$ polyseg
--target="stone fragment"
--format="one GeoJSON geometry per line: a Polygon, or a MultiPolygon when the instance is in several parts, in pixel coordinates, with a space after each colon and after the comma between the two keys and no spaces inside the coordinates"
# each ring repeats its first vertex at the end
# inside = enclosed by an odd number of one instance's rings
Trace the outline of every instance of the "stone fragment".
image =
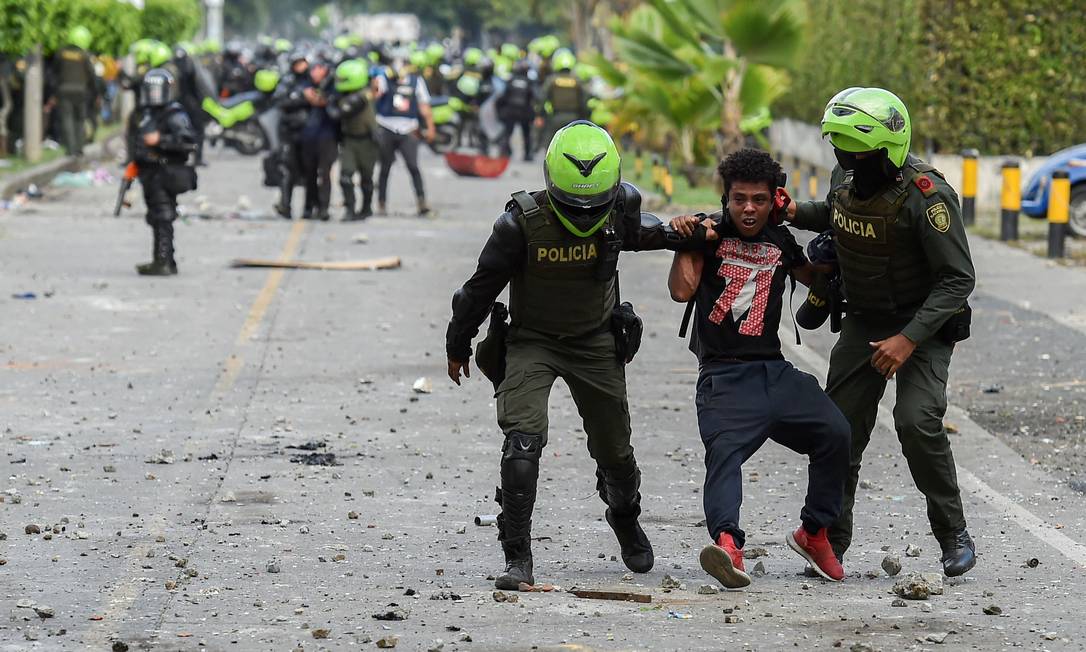
{"type": "Polygon", "coordinates": [[[766,575],[767,572],[764,565],[763,561],[758,561],[754,566],[751,572],[751,575],[757,577],[766,575]]]}
{"type": "Polygon", "coordinates": [[[426,377],[420,377],[413,384],[412,388],[415,393],[424,394],[430,394],[433,390],[433,385],[431,380],[426,377]]]}
{"type": "Polygon", "coordinates": [[[744,549],[743,554],[744,559],[756,559],[768,556],[768,552],[766,548],[762,547],[752,547],[744,549]]]}
{"type": "Polygon", "coordinates": [[[664,578],[661,581],[660,587],[664,589],[677,589],[681,587],[681,582],[669,574],[665,574],[664,578]]]}
{"type": "Polygon", "coordinates": [[[881,561],[881,566],[888,576],[892,577],[898,575],[902,569],[901,559],[895,555],[888,555],[881,561]]]}
{"type": "Polygon", "coordinates": [[[941,595],[943,591],[941,576],[934,573],[927,574],[912,573],[899,580],[893,585],[893,592],[903,598],[913,600],[926,600],[932,595],[941,595]]]}
{"type": "Polygon", "coordinates": [[[911,544],[907,544],[905,551],[905,555],[912,558],[919,557],[922,553],[922,548],[918,546],[911,544]]]}
{"type": "Polygon", "coordinates": [[[267,564],[266,569],[268,573],[280,573],[281,571],[279,564],[273,560],[267,564]]]}
{"type": "Polygon", "coordinates": [[[24,529],[25,534],[31,535],[36,534],[40,534],[41,530],[39,526],[35,524],[27,524],[24,529]]]}
{"type": "Polygon", "coordinates": [[[347,513],[347,518],[351,520],[356,520],[360,517],[359,516],[358,512],[352,510],[347,513]]]}
{"type": "Polygon", "coordinates": [[[982,612],[986,615],[991,615],[998,616],[1002,614],[1002,609],[998,605],[992,604],[983,608],[982,612]]]}
{"type": "Polygon", "coordinates": [[[701,595],[715,595],[719,593],[719,589],[715,586],[710,584],[701,584],[697,590],[697,593],[701,595]]]}
{"type": "Polygon", "coordinates": [[[492,595],[494,601],[500,603],[518,603],[519,597],[515,594],[506,593],[501,591],[495,591],[492,595]]]}
{"type": "Polygon", "coordinates": [[[316,628],[310,631],[314,639],[327,639],[331,633],[329,628],[316,628]]]}
{"type": "Polygon", "coordinates": [[[906,601],[900,598],[895,598],[890,605],[893,607],[906,607],[906,601]]]}
{"type": "Polygon", "coordinates": [[[376,645],[378,648],[385,649],[395,648],[398,642],[398,636],[392,635],[388,635],[381,638],[376,641],[376,645]]]}

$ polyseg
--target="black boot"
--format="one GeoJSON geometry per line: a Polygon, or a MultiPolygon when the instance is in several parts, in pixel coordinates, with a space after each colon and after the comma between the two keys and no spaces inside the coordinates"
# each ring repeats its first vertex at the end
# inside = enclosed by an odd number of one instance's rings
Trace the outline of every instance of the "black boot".
{"type": "Polygon", "coordinates": [[[373,187],[367,188],[363,187],[362,205],[361,210],[358,214],[359,219],[367,219],[373,215],[372,205],[373,193],[373,187]]]}
{"type": "Polygon", "coordinates": [[[293,182],[289,180],[283,183],[280,187],[280,201],[275,207],[276,213],[283,218],[289,220],[293,219],[291,214],[293,190],[293,182]]]}
{"type": "Polygon", "coordinates": [[[356,210],[356,200],[353,183],[345,182],[341,178],[341,188],[344,200],[345,209],[342,221],[356,221],[360,219],[356,210]]]}
{"type": "Polygon", "coordinates": [[[173,260],[172,224],[166,223],[152,225],[153,239],[153,260],[149,263],[137,265],[137,270],[140,275],[149,276],[167,276],[177,274],[176,264],[173,260]]]}
{"type": "Polygon", "coordinates": [[[974,567],[976,563],[975,545],[968,532],[964,528],[948,540],[940,542],[942,553],[941,561],[943,566],[944,574],[948,577],[956,577],[964,574],[974,567]]]}
{"type": "Polygon", "coordinates": [[[531,514],[534,506],[535,494],[509,492],[498,488],[494,499],[501,505],[501,514],[497,517],[498,535],[504,553],[506,565],[505,571],[495,579],[495,588],[503,590],[518,590],[521,583],[534,585],[533,564],[530,533],[531,523],[531,514]]]}
{"type": "Polygon", "coordinates": [[[597,469],[597,489],[601,498],[607,504],[606,519],[616,536],[620,545],[621,555],[626,566],[634,572],[645,573],[651,570],[654,564],[654,553],[650,542],[638,521],[641,510],[639,489],[640,481],[640,471],[631,459],[629,466],[612,469],[597,469]]]}

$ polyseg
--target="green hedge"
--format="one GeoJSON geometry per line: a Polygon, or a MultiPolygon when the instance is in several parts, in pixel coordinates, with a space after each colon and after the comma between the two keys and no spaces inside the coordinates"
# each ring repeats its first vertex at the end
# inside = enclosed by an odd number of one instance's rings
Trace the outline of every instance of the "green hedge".
{"type": "Polygon", "coordinates": [[[883,0],[807,0],[811,19],[802,63],[793,75],[792,90],[775,105],[775,113],[816,123],[827,100],[838,90],[850,86],[884,86],[899,94],[910,108],[914,123],[914,150],[930,145],[937,151],[951,152],[970,147],[989,153],[1045,154],[1086,140],[1086,76],[1080,73],[1086,63],[1086,11],[1080,3],[1058,0],[902,0],[891,5],[883,0]]]}
{"type": "Polygon", "coordinates": [[[146,38],[156,39],[171,44],[191,39],[201,25],[202,13],[200,0],[145,0],[141,18],[141,35],[146,38]]]}

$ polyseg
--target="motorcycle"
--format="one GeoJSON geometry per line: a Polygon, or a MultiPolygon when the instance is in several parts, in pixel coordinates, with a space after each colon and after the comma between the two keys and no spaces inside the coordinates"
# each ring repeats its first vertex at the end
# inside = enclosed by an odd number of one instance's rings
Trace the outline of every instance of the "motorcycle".
{"type": "Polygon", "coordinates": [[[212,144],[222,141],[244,155],[249,156],[277,147],[277,139],[278,109],[271,105],[270,95],[255,90],[234,95],[217,102],[212,98],[205,98],[202,107],[212,118],[205,129],[205,134],[212,144]]]}
{"type": "Polygon", "coordinates": [[[431,98],[431,109],[436,132],[435,139],[428,145],[435,154],[444,154],[452,150],[456,147],[462,122],[460,114],[464,109],[464,103],[459,98],[453,97],[440,96],[431,98]]]}

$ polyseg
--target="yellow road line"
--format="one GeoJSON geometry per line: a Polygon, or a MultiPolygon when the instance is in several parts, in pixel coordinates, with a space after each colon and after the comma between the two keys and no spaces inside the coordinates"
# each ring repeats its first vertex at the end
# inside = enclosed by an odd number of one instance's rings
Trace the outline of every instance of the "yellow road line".
{"type": "MultiPolygon", "coordinates": [[[[117,632],[123,616],[147,586],[150,580],[137,572],[123,578],[108,591],[108,602],[100,620],[93,622],[83,639],[84,643],[96,648],[104,649],[117,632]]],[[[248,343],[265,316],[284,275],[284,270],[278,269],[270,272],[264,285],[254,301],[235,342],[235,349],[248,343]]],[[[244,358],[235,351],[226,360],[209,400],[211,402],[232,388],[244,365],[244,358]]],[[[299,221],[294,223],[281,253],[280,260],[289,260],[296,254],[307,224],[299,221]]],[[[146,540],[133,546],[125,557],[126,565],[138,570],[146,555],[154,545],[146,540]]],[[[154,523],[146,535],[150,539],[165,534],[166,518],[154,517],[154,523]]]]}

